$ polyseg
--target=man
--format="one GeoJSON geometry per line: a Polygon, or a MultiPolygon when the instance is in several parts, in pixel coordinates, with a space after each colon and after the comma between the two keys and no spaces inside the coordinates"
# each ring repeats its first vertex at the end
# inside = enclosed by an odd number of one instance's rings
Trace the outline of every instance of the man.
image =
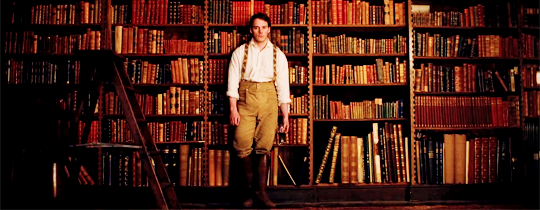
{"type": "Polygon", "coordinates": [[[229,68],[227,94],[230,104],[230,121],[232,126],[237,126],[233,145],[242,163],[247,180],[250,197],[242,204],[246,207],[251,207],[254,200],[259,201],[267,207],[275,207],[274,203],[267,197],[266,190],[268,162],[268,155],[273,145],[273,141],[278,127],[278,105],[283,113],[283,126],[279,127],[279,132],[287,132],[289,128],[288,110],[289,96],[289,84],[287,60],[283,52],[269,41],[268,37],[271,25],[269,17],[261,13],[251,16],[249,27],[253,38],[247,43],[240,46],[233,52],[229,68]],[[251,187],[253,180],[252,157],[256,166],[257,178],[255,192],[251,187]],[[255,154],[251,155],[254,149],[255,154]]]}

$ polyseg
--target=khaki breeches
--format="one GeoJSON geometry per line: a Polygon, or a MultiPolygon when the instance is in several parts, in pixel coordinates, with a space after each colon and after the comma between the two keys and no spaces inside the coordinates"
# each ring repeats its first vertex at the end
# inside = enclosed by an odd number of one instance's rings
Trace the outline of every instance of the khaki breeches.
{"type": "Polygon", "coordinates": [[[273,146],[273,141],[277,130],[278,122],[278,104],[277,95],[274,82],[255,82],[241,81],[239,85],[239,94],[238,107],[240,118],[240,122],[235,132],[235,137],[233,144],[238,156],[241,158],[245,157],[251,154],[254,148],[256,154],[268,154],[273,146]]]}

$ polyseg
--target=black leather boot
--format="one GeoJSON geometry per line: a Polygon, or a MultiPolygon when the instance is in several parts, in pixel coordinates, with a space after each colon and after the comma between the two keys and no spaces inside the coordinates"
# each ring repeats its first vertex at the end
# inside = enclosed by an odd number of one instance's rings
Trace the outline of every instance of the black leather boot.
{"type": "Polygon", "coordinates": [[[268,155],[257,155],[258,157],[257,176],[258,174],[258,185],[256,190],[255,193],[257,197],[257,200],[261,202],[266,208],[275,208],[276,206],[268,197],[266,193],[267,182],[268,174],[268,155]]]}
{"type": "Polygon", "coordinates": [[[243,158],[241,158],[241,160],[246,178],[247,184],[247,198],[243,203],[242,205],[247,208],[251,208],[253,204],[254,191],[252,186],[253,180],[253,165],[251,155],[248,156],[243,158]]]}

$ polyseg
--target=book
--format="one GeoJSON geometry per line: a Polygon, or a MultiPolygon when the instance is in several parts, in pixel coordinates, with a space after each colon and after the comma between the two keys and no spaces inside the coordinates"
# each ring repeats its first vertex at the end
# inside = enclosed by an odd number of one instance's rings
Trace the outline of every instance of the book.
{"type": "Polygon", "coordinates": [[[332,144],[334,140],[335,135],[337,130],[337,126],[333,126],[331,131],[330,133],[330,137],[328,141],[328,144],[326,148],[325,153],[322,160],[321,165],[320,165],[317,177],[315,181],[315,184],[317,184],[321,181],[322,175],[323,172],[326,164],[327,159],[331,149],[332,144]]]}

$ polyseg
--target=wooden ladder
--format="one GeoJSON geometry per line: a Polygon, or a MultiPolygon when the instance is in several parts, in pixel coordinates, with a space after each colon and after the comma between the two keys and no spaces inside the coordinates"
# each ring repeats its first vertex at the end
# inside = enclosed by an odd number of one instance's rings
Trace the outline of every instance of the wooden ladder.
{"type": "MultiPolygon", "coordinates": [[[[117,95],[133,138],[136,144],[140,146],[138,150],[141,160],[142,168],[147,174],[149,185],[155,197],[158,209],[179,209],[180,205],[173,186],[170,180],[158,150],[150,132],[144,115],[136,98],[134,89],[127,73],[123,66],[123,59],[109,50],[100,50],[98,51],[80,51],[76,52],[84,58],[83,65],[90,67],[89,72],[93,81],[89,82],[86,86],[88,91],[93,90],[94,96],[90,102],[90,110],[94,111],[97,100],[97,95],[103,84],[102,80],[109,81],[112,79],[117,95]],[[152,158],[154,166],[150,163],[152,158]]],[[[79,100],[74,121],[77,123],[80,118],[81,110],[83,104],[89,102],[79,100]]],[[[85,123],[82,139],[87,139],[90,131],[91,120],[87,120],[85,123]]],[[[80,164],[72,164],[71,174],[79,174],[80,164]]],[[[78,176],[72,176],[75,181],[78,176]]]]}

